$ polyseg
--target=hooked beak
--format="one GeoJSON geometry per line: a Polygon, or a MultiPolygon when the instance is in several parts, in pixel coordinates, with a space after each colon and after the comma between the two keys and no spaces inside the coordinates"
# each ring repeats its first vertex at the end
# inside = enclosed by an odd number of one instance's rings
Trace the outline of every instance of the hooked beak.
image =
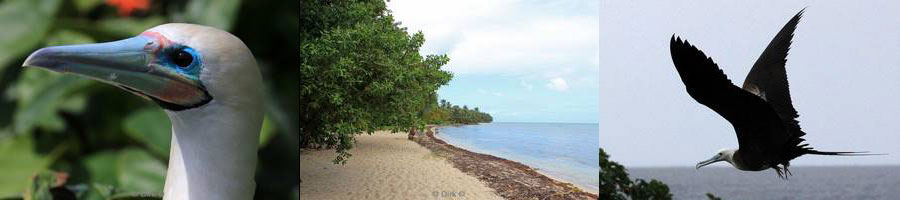
{"type": "Polygon", "coordinates": [[[696,166],[696,169],[698,169],[702,167],[716,162],[723,161],[725,160],[718,155],[716,155],[709,159],[698,163],[696,166]]]}
{"type": "Polygon", "coordinates": [[[135,37],[122,40],[104,43],[48,47],[37,50],[26,59],[22,66],[41,68],[62,73],[71,73],[120,87],[133,93],[151,100],[170,110],[180,110],[195,107],[209,102],[212,98],[199,80],[182,75],[174,69],[163,64],[157,56],[163,52],[165,47],[169,42],[164,38],[159,38],[145,35],[135,37]]]}

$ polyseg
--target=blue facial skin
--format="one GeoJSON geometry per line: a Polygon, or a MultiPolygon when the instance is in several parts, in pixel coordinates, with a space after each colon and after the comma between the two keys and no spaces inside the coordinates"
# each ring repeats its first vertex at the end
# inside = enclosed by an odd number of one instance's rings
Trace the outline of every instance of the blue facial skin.
{"type": "Polygon", "coordinates": [[[163,51],[156,55],[161,64],[166,67],[172,69],[178,73],[183,75],[192,80],[199,81],[199,77],[202,66],[202,59],[200,55],[197,51],[192,48],[180,44],[176,44],[167,48],[163,51]],[[178,65],[172,60],[174,56],[178,51],[182,51],[186,52],[192,56],[192,62],[187,66],[183,67],[178,65]]]}

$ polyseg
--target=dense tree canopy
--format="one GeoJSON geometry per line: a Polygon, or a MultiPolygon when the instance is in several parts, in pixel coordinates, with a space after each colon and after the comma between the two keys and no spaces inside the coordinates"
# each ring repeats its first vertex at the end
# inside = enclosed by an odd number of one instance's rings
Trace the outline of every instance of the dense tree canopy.
{"type": "Polygon", "coordinates": [[[467,124],[488,123],[493,121],[493,118],[487,113],[481,112],[478,107],[470,109],[466,106],[460,107],[457,105],[453,105],[445,100],[441,100],[439,104],[433,106],[424,113],[424,118],[428,124],[467,124]]]}
{"type": "Polygon", "coordinates": [[[337,1],[313,1],[301,1],[301,9],[300,60],[300,125],[301,147],[320,147],[335,148],[338,153],[335,163],[343,162],[350,154],[345,151],[352,147],[354,135],[365,133],[371,133],[379,129],[389,128],[395,131],[424,127],[423,113],[433,102],[436,90],[451,79],[451,73],[439,69],[450,60],[446,55],[420,55],[419,50],[424,41],[424,35],[420,32],[411,35],[392,17],[383,0],[337,1]]]}

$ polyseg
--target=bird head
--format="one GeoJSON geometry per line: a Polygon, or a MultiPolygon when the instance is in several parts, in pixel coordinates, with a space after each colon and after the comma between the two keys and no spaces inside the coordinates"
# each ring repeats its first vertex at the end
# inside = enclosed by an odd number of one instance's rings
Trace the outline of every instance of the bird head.
{"type": "Polygon", "coordinates": [[[210,27],[198,25],[173,23],[156,26],[134,37],[117,41],[103,43],[48,47],[37,50],[26,59],[23,66],[38,67],[53,71],[78,75],[120,87],[130,92],[153,101],[167,110],[178,111],[201,107],[215,101],[233,104],[256,103],[251,100],[240,99],[247,96],[261,96],[256,94],[248,95],[247,92],[260,92],[261,81],[255,60],[247,47],[236,37],[224,31],[210,27]]]}
{"type": "Polygon", "coordinates": [[[715,155],[711,158],[707,160],[700,162],[696,165],[696,169],[698,169],[704,166],[717,162],[722,161],[726,161],[732,164],[733,166],[732,158],[733,160],[733,155],[736,150],[732,149],[722,149],[715,155]]]}

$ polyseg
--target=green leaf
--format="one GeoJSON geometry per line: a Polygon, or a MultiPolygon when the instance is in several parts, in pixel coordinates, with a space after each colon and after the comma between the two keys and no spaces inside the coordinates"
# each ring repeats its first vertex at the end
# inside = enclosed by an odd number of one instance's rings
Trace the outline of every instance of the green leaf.
{"type": "Polygon", "coordinates": [[[28,133],[37,125],[52,131],[60,131],[63,127],[64,122],[56,114],[58,107],[65,99],[64,97],[72,91],[83,87],[89,84],[88,80],[73,76],[65,76],[41,70],[34,69],[25,71],[16,86],[15,90],[19,105],[14,115],[13,129],[15,133],[28,133]]]}
{"type": "Polygon", "coordinates": [[[74,0],[73,3],[76,10],[80,13],[84,14],[88,12],[95,7],[103,3],[103,0],[74,0]]]}
{"type": "Polygon", "coordinates": [[[119,187],[120,191],[129,192],[152,193],[162,193],[166,172],[166,166],[161,162],[146,152],[138,149],[127,149],[121,151],[118,156],[117,166],[119,187]]]}
{"type": "Polygon", "coordinates": [[[63,119],[54,113],[49,113],[44,115],[37,120],[36,121],[36,126],[41,128],[44,130],[56,133],[62,132],[62,131],[65,127],[65,123],[63,119]]]}
{"type": "Polygon", "coordinates": [[[185,15],[187,22],[205,25],[215,27],[224,30],[230,30],[234,20],[237,15],[239,6],[241,2],[240,0],[193,0],[188,3],[185,15]]]}
{"type": "Polygon", "coordinates": [[[16,196],[8,196],[0,197],[0,200],[24,200],[24,197],[20,195],[16,196]]]}
{"type": "Polygon", "coordinates": [[[118,194],[109,199],[111,200],[162,200],[162,196],[157,194],[136,193],[132,194],[118,194]]]}
{"type": "Polygon", "coordinates": [[[261,148],[265,146],[275,135],[276,131],[276,128],[272,121],[269,119],[268,115],[264,118],[263,122],[262,127],[260,131],[260,135],[259,148],[261,148]]]}
{"type": "Polygon", "coordinates": [[[29,186],[28,183],[32,175],[47,168],[50,162],[49,158],[41,156],[33,152],[34,145],[31,137],[17,136],[13,138],[7,137],[0,137],[0,164],[0,181],[0,197],[16,195],[20,194],[29,186]]]}
{"type": "Polygon", "coordinates": [[[82,199],[91,200],[106,200],[110,198],[115,190],[114,186],[104,184],[92,183],[90,189],[82,198],[82,199]]]}
{"type": "Polygon", "coordinates": [[[132,113],[125,119],[123,124],[126,134],[146,146],[157,155],[165,157],[169,156],[169,152],[171,141],[171,124],[166,114],[161,109],[154,107],[148,107],[139,110],[132,113]]]}
{"type": "Polygon", "coordinates": [[[91,154],[84,159],[84,164],[87,172],[90,178],[90,182],[97,184],[116,185],[118,181],[116,177],[117,175],[117,167],[116,162],[118,158],[118,154],[113,151],[106,151],[102,152],[96,153],[91,154]]]}
{"type": "Polygon", "coordinates": [[[59,187],[57,187],[58,190],[62,190],[70,192],[78,199],[84,199],[85,193],[89,192],[91,188],[90,188],[88,184],[82,184],[84,183],[78,184],[69,184],[71,182],[66,182],[67,184],[59,187]]]}
{"type": "MultiPolygon", "coordinates": [[[[83,93],[76,93],[69,97],[65,98],[61,104],[59,105],[59,109],[62,110],[75,113],[81,113],[85,110],[84,109],[87,104],[87,95],[83,93]]],[[[90,84],[94,84],[92,81],[90,84]]]]}
{"type": "Polygon", "coordinates": [[[133,18],[112,18],[99,20],[96,24],[97,28],[101,32],[108,34],[115,37],[132,37],[144,31],[157,25],[165,23],[166,19],[162,17],[158,16],[152,16],[142,19],[138,20],[133,18]]]}
{"type": "Polygon", "coordinates": [[[3,31],[0,31],[0,59],[0,71],[9,62],[20,57],[27,53],[41,42],[53,22],[55,14],[59,7],[61,0],[42,0],[38,1],[30,0],[9,0],[0,5],[0,27],[3,27],[3,31]]]}
{"type": "Polygon", "coordinates": [[[46,42],[45,42],[47,46],[54,46],[67,45],[80,44],[95,43],[96,41],[90,36],[83,33],[72,30],[63,29],[63,30],[55,31],[47,37],[46,42]]]}
{"type": "Polygon", "coordinates": [[[31,179],[31,183],[29,188],[25,195],[25,199],[36,200],[50,200],[54,199],[49,189],[53,188],[57,181],[57,178],[55,173],[51,171],[43,171],[38,173],[31,179]]]}

